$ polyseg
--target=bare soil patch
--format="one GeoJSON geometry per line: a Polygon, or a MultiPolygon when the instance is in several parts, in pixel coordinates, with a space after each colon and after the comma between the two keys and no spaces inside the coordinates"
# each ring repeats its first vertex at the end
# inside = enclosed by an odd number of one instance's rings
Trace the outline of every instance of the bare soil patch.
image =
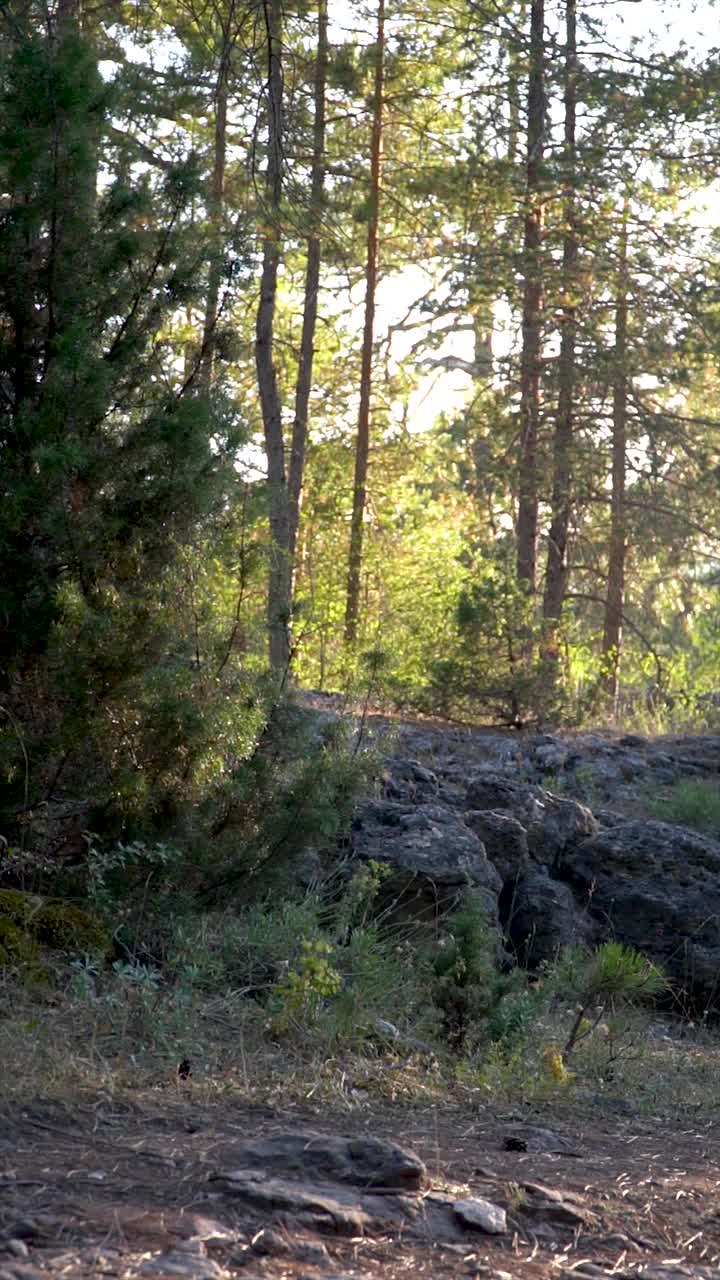
{"type": "Polygon", "coordinates": [[[102,1094],[58,1101],[7,1105],[0,1113],[0,1277],[31,1280],[41,1277],[166,1276],[331,1280],[370,1277],[547,1277],[559,1274],[668,1277],[717,1275],[720,1262],[720,1120],[688,1109],[664,1120],[645,1116],[618,1102],[615,1107],[554,1106],[498,1112],[459,1100],[429,1107],[375,1103],[351,1112],[301,1104],[274,1108],[225,1099],[209,1104],[188,1089],[174,1098],[160,1092],[125,1101],[102,1094]],[[426,1162],[429,1182],[418,1198],[481,1196],[507,1209],[508,1231],[496,1237],[468,1231],[444,1240],[402,1230],[366,1231],[352,1236],[308,1226],[287,1213],[257,1210],[218,1189],[217,1174],[232,1170],[239,1143],[283,1132],[308,1131],[389,1138],[416,1152],[426,1162]],[[557,1142],[535,1142],[537,1129],[550,1130],[557,1142]]]}

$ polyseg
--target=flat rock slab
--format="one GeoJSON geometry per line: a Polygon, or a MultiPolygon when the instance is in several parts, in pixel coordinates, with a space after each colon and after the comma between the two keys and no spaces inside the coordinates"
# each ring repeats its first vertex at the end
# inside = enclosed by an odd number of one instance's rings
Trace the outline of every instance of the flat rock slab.
{"type": "Polygon", "coordinates": [[[454,1213],[464,1226],[480,1230],[489,1234],[503,1234],[507,1229],[507,1221],[505,1209],[485,1199],[477,1197],[458,1201],[453,1206],[454,1213]]]}
{"type": "Polygon", "coordinates": [[[357,1193],[336,1184],[313,1184],[271,1176],[258,1170],[238,1170],[213,1177],[212,1181],[220,1184],[223,1190],[266,1212],[282,1212],[315,1229],[336,1232],[340,1234],[361,1235],[373,1228],[381,1217],[385,1226],[397,1216],[391,1211],[397,1207],[390,1204],[391,1197],[377,1201],[383,1210],[376,1214],[366,1208],[363,1199],[357,1193]]]}
{"type": "Polygon", "coordinates": [[[425,1165],[419,1157],[396,1144],[372,1137],[346,1137],[303,1132],[281,1134],[238,1145],[232,1156],[244,1176],[248,1170],[259,1170],[278,1175],[282,1178],[317,1180],[349,1184],[368,1190],[387,1190],[410,1191],[420,1189],[426,1178],[425,1165]]]}
{"type": "Polygon", "coordinates": [[[143,1262],[139,1269],[139,1275],[154,1277],[154,1280],[189,1280],[221,1280],[229,1274],[217,1263],[200,1252],[182,1249],[170,1251],[143,1262]]]}

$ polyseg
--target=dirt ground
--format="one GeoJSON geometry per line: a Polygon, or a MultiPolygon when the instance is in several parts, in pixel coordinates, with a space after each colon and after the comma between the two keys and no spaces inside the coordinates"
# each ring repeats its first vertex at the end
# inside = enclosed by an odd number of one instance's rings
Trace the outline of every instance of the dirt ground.
{"type": "Polygon", "coordinates": [[[349,1113],[304,1104],[281,1109],[199,1099],[190,1088],[119,1100],[103,1094],[60,1101],[6,1105],[0,1112],[0,1278],[37,1280],[41,1277],[243,1277],[247,1280],[356,1280],[370,1278],[489,1276],[503,1280],[573,1274],[583,1276],[707,1277],[720,1275],[720,1117],[684,1109],[662,1121],[639,1114],[620,1102],[606,1108],[493,1110],[450,1101],[437,1107],[377,1104],[349,1113]],[[347,1236],[317,1233],[249,1208],[215,1187],[214,1174],[233,1169],[233,1152],[240,1140],[297,1130],[383,1137],[397,1141],[424,1158],[429,1184],[419,1195],[483,1196],[508,1210],[508,1229],[503,1235],[468,1233],[462,1243],[405,1237],[402,1231],[347,1236]],[[508,1133],[518,1123],[551,1128],[563,1153],[504,1150],[508,1133]],[[577,1217],[529,1213],[535,1183],[576,1209],[577,1217]]]}

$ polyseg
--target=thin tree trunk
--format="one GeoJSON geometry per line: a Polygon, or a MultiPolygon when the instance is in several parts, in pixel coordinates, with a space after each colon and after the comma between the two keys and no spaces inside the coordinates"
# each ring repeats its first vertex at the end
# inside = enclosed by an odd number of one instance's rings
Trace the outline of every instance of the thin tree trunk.
{"type": "Polygon", "coordinates": [[[366,503],[370,429],[370,405],[372,386],[372,365],[378,265],[379,223],[382,171],[385,34],[385,0],[378,0],[378,13],[371,151],[371,199],[367,241],[365,314],[362,353],[359,408],[346,602],[345,641],[350,646],[356,643],[360,600],[360,582],[363,547],[363,526],[366,503]]]}
{"type": "Polygon", "coordinates": [[[615,331],[613,384],[611,527],[608,554],[608,575],[602,651],[605,689],[616,710],[620,681],[627,539],[625,494],[626,486],[627,410],[628,394],[627,357],[628,319],[628,197],[625,198],[620,234],[618,282],[615,315],[615,331]]]}
{"type": "Polygon", "coordinates": [[[544,56],[544,0],[532,0],[531,16],[524,241],[524,284],[522,326],[519,489],[517,527],[517,577],[533,593],[536,583],[538,504],[537,455],[540,417],[543,287],[540,255],[541,251],[543,222],[542,177],[545,123],[544,56]]]}
{"type": "Polygon", "coordinates": [[[211,248],[201,350],[198,371],[198,385],[201,390],[209,389],[212,379],[214,358],[215,331],[218,318],[218,307],[222,274],[222,238],[225,195],[225,180],[227,144],[228,73],[231,43],[230,24],[233,20],[235,6],[233,2],[228,23],[223,32],[222,45],[214,95],[215,109],[213,167],[208,201],[211,241],[211,248]]]}
{"type": "Polygon", "coordinates": [[[577,223],[576,171],[577,57],[577,25],[576,0],[566,0],[566,37],[564,97],[565,109],[564,133],[566,174],[563,207],[564,234],[563,245],[563,290],[564,294],[559,361],[559,395],[554,437],[552,515],[548,544],[543,610],[546,627],[543,650],[545,659],[556,667],[559,660],[558,631],[567,587],[569,570],[567,552],[571,505],[571,458],[574,424],[574,405],[576,376],[577,278],[579,247],[577,223]]]}
{"type": "MultiPolygon", "coordinates": [[[[514,41],[510,46],[508,56],[508,127],[507,160],[510,165],[514,165],[518,157],[522,118],[522,96],[521,89],[522,67],[522,55],[514,41]]],[[[518,27],[524,29],[527,18],[527,2],[523,0],[520,6],[517,21],[518,27]]]]}
{"type": "Polygon", "coordinates": [[[290,662],[291,578],[289,548],[289,513],[281,405],[273,352],[278,270],[280,258],[280,222],[282,186],[283,105],[282,54],[282,0],[263,0],[268,56],[267,102],[268,106],[268,151],[266,181],[265,233],[259,303],[256,321],[256,364],[267,455],[269,516],[271,542],[267,608],[270,667],[277,680],[285,680],[290,662]]]}
{"type": "Polygon", "coordinates": [[[315,75],[315,103],[313,153],[310,200],[311,233],[308,239],[303,319],[289,469],[289,545],[292,572],[295,576],[295,555],[302,496],[308,423],[309,402],[311,389],[321,260],[321,223],[323,208],[325,177],[325,103],[329,48],[328,43],[328,0],[318,0],[318,36],[315,75]]]}

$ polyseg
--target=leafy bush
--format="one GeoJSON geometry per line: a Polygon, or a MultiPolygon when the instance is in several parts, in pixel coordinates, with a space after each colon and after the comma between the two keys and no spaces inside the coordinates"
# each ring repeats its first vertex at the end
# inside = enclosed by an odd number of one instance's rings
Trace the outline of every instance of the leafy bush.
{"type": "Polygon", "coordinates": [[[575,1009],[562,1054],[566,1060],[581,1042],[591,1036],[610,1009],[614,1013],[619,1006],[653,998],[667,988],[667,980],[659,969],[640,953],[617,942],[608,942],[599,947],[595,953],[589,954],[580,948],[569,948],[561,955],[554,977],[557,989],[575,1001],[575,1009]]]}
{"type": "MultiPolygon", "coordinates": [[[[443,1030],[448,1041],[455,1049],[461,1049],[473,1040],[492,1038],[493,1032],[499,1039],[502,1035],[502,1002],[517,986],[518,976],[499,972],[497,961],[499,939],[497,933],[489,926],[485,909],[479,895],[468,892],[461,908],[447,920],[448,939],[435,960],[435,981],[433,987],[433,1000],[443,1014],[443,1030]]],[[[509,1031],[512,1018],[509,1005],[505,1010],[509,1031]]],[[[519,1005],[516,1016],[522,1021],[519,1005]]]]}

